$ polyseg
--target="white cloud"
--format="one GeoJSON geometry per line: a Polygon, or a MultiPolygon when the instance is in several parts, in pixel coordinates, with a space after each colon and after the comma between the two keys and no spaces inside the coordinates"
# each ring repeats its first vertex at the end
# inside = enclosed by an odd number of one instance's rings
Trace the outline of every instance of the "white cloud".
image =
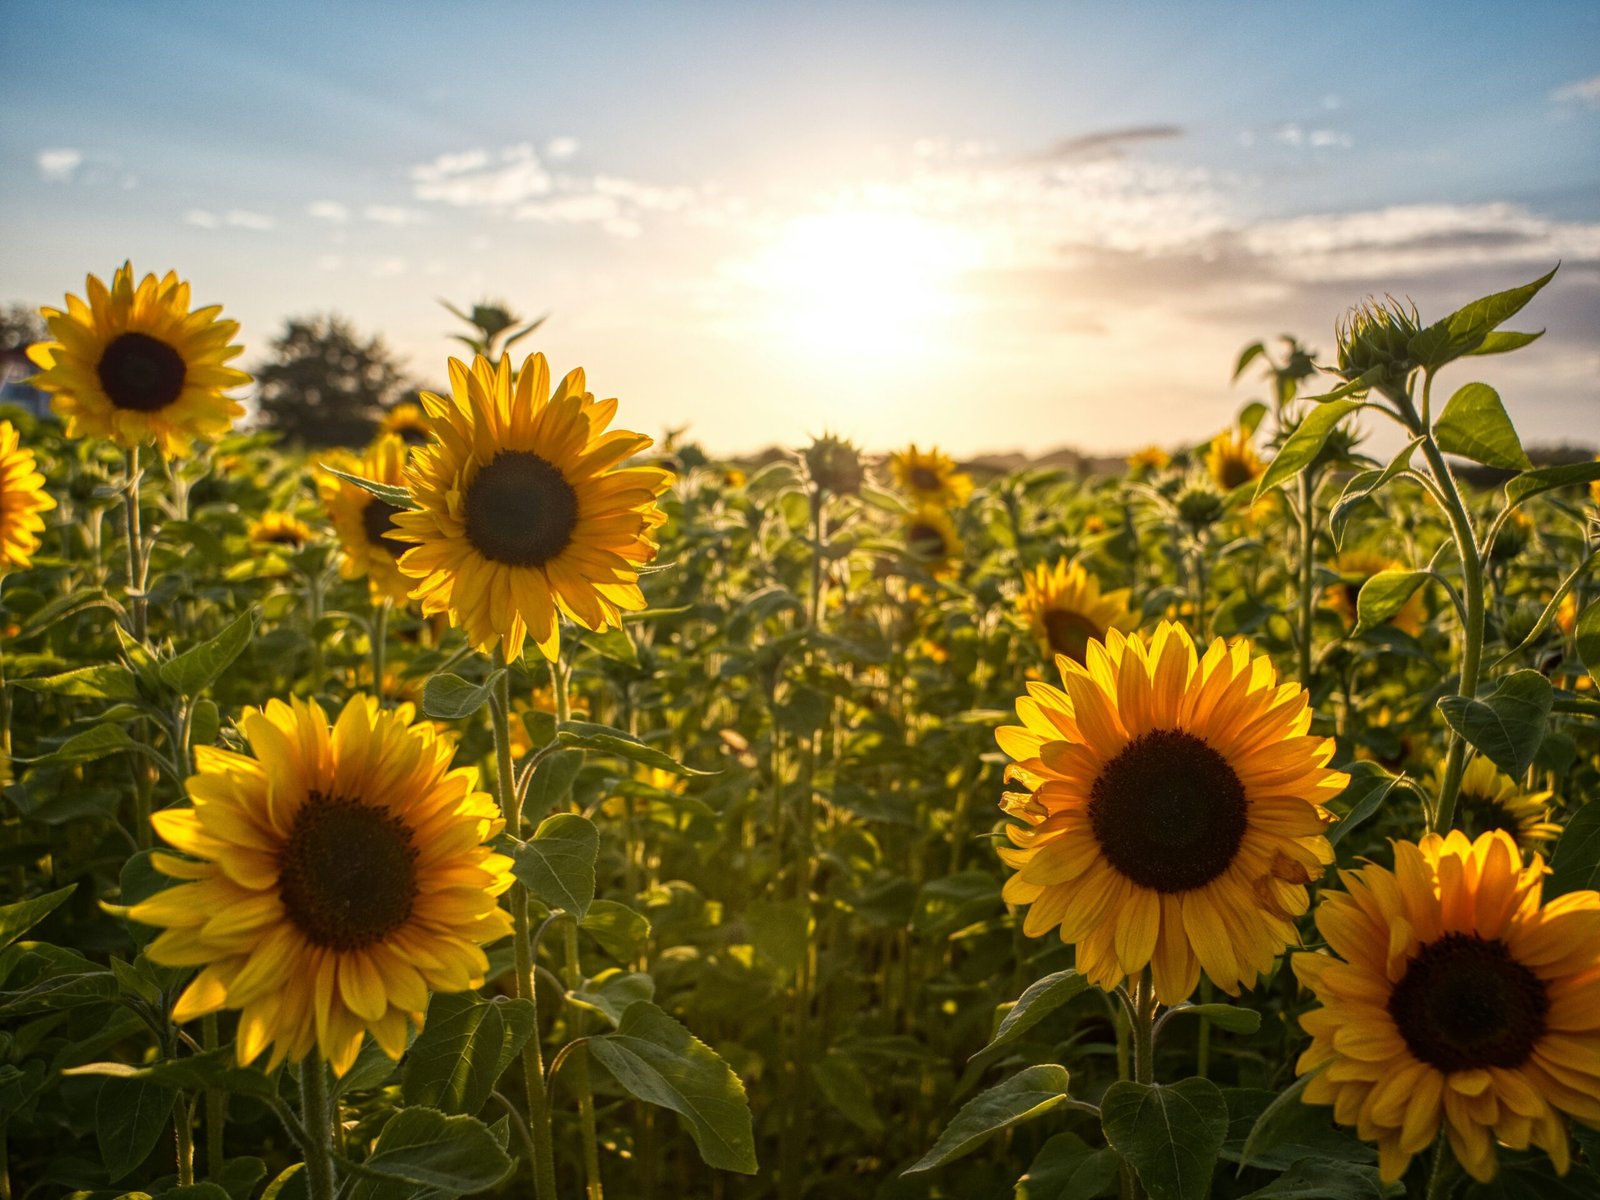
{"type": "Polygon", "coordinates": [[[458,207],[503,209],[551,192],[554,182],[540,162],[531,145],[521,144],[501,151],[501,166],[489,167],[489,156],[481,150],[454,155],[442,155],[433,162],[411,169],[414,196],[420,200],[437,202],[458,207]]]}
{"type": "Polygon", "coordinates": [[[322,200],[311,203],[306,210],[307,214],[315,219],[338,223],[349,221],[350,212],[347,206],[336,201],[328,200],[322,200]]]}
{"type": "Polygon", "coordinates": [[[379,279],[390,278],[404,274],[409,269],[409,263],[405,258],[397,257],[389,257],[378,260],[371,265],[369,273],[372,278],[379,279]]]}
{"type": "Polygon", "coordinates": [[[569,136],[561,136],[552,139],[546,144],[545,151],[546,157],[552,160],[560,160],[572,157],[578,150],[580,145],[577,138],[569,136]]]}
{"type": "Polygon", "coordinates": [[[430,162],[412,167],[409,173],[412,179],[419,182],[434,182],[479,169],[489,162],[489,155],[484,150],[476,149],[463,152],[442,154],[430,162]]]}
{"type": "Polygon", "coordinates": [[[1600,76],[1596,76],[1565,85],[1551,92],[1549,98],[1552,102],[1560,104],[1570,103],[1583,105],[1589,107],[1600,107],[1600,76]]]}
{"type": "Polygon", "coordinates": [[[416,210],[398,206],[384,205],[367,205],[363,210],[362,215],[368,221],[397,227],[424,223],[426,219],[424,215],[416,210]]]}
{"type": "Polygon", "coordinates": [[[191,209],[182,214],[184,223],[201,228],[210,229],[217,228],[221,223],[220,218],[214,213],[205,210],[191,209]]]}
{"type": "Polygon", "coordinates": [[[222,220],[230,226],[256,231],[266,231],[275,227],[276,221],[270,216],[247,210],[236,209],[227,211],[222,220]]]}
{"type": "Polygon", "coordinates": [[[84,162],[84,156],[80,150],[69,148],[54,148],[39,152],[36,159],[37,167],[40,177],[48,181],[61,182],[70,182],[78,168],[84,162]]]}

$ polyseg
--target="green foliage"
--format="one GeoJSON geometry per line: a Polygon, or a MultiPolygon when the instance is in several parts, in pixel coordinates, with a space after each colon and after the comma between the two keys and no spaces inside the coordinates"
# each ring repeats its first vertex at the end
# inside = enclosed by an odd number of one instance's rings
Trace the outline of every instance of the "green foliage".
{"type": "Polygon", "coordinates": [[[1111,1085],[1101,1103],[1103,1129],[1111,1146],[1134,1167],[1151,1200],[1203,1200],[1210,1188],[1213,1169],[1228,1130],[1228,1108],[1220,1090],[1208,1079],[1190,1078],[1171,1085],[1148,1085],[1125,1080],[1111,1085]]]}
{"type": "Polygon", "coordinates": [[[1452,729],[1514,779],[1526,771],[1542,741],[1553,701],[1550,683],[1534,670],[1520,670],[1504,678],[1493,691],[1482,700],[1451,696],[1442,698],[1438,705],[1452,729]]]}
{"type": "Polygon", "coordinates": [[[993,1134],[1039,1117],[1067,1102],[1069,1074],[1066,1068],[1053,1064],[1030,1067],[982,1093],[964,1105],[926,1154],[904,1173],[909,1174],[931,1170],[972,1152],[993,1134]]]}

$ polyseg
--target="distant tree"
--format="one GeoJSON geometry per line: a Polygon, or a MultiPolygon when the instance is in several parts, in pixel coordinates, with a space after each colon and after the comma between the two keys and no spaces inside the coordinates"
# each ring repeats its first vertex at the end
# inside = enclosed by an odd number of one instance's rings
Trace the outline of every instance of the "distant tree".
{"type": "Polygon", "coordinates": [[[315,315],[288,319],[284,332],[271,344],[271,359],[256,369],[257,396],[263,423],[292,441],[309,446],[362,445],[372,436],[383,408],[395,400],[407,381],[393,353],[378,335],[365,339],[348,321],[335,315],[315,315]]]}
{"type": "Polygon", "coordinates": [[[13,303],[0,310],[0,352],[25,350],[28,345],[48,339],[48,331],[36,308],[23,304],[13,303]]]}

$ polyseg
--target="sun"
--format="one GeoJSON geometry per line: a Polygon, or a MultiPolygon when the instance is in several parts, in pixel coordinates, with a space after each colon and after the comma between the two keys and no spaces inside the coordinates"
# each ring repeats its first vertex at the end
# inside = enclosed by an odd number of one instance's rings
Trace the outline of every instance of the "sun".
{"type": "Polygon", "coordinates": [[[772,242],[741,270],[765,296],[769,322],[780,336],[814,350],[893,359],[913,353],[937,341],[937,333],[961,311],[956,277],[976,262],[974,244],[957,229],[904,213],[844,209],[796,216],[780,227],[772,242]]]}

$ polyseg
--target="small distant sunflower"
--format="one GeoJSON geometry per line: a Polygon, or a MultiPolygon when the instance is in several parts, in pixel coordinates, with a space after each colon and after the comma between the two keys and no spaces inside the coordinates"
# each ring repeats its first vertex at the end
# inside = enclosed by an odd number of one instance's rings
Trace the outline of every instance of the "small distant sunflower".
{"type": "Polygon", "coordinates": [[[1163,621],[1149,640],[1112,630],[1088,647],[1085,665],[1058,657],[1064,689],[1033,682],[1016,706],[1023,725],[999,728],[996,741],[1014,761],[1005,776],[1027,790],[1006,793],[1000,807],[1019,821],[1005,830],[1016,848],[1000,848],[1000,857],[1016,871],[1002,889],[1007,903],[1030,906],[1022,928],[1029,937],[1057,930],[1062,941],[1076,944],[1076,968],[1108,992],[1149,965],[1158,1000],[1173,1005],[1192,994],[1201,970],[1230,995],[1251,984],[1296,937],[1294,919],[1308,909],[1307,887],[1334,858],[1324,832],[1333,819],[1324,804],[1342,791],[1349,776],[1327,768],[1335,740],[1310,735],[1309,696],[1293,682],[1280,686],[1269,658],[1251,658],[1249,643],[1214,641],[1202,657],[1183,627],[1163,621]]]}
{"type": "Polygon", "coordinates": [[[1126,462],[1129,470],[1137,474],[1151,474],[1165,469],[1171,462],[1171,455],[1159,446],[1151,445],[1137,451],[1127,457],[1126,462]]]}
{"type": "Polygon", "coordinates": [[[1600,893],[1578,890],[1540,905],[1545,862],[1535,853],[1525,865],[1516,844],[1504,830],[1485,833],[1474,840],[1455,832],[1394,843],[1395,870],[1373,865],[1339,873],[1348,893],[1324,892],[1315,919],[1332,952],[1294,955],[1294,972],[1322,1004],[1299,1019],[1314,1041],[1297,1062],[1300,1075],[1317,1070],[1302,1096],[1307,1103],[1333,1106],[1334,1119],[1378,1146],[1380,1175],[1388,1183],[1402,1178],[1413,1156],[1433,1143],[1442,1122],[1456,1158],[1473,1178],[1485,1183],[1496,1174],[1496,1141],[1516,1149],[1540,1145],[1564,1174],[1571,1158],[1563,1114],[1600,1126],[1600,893]]]}
{"type": "MultiPolygon", "coordinates": [[[[1539,851],[1560,836],[1563,827],[1549,820],[1552,797],[1551,791],[1526,793],[1486,757],[1474,757],[1463,773],[1458,790],[1456,821],[1471,837],[1498,830],[1508,833],[1524,852],[1539,851]]],[[[1442,777],[1445,768],[1441,762],[1436,775],[1442,777]]]]}
{"type": "Polygon", "coordinates": [[[963,545],[948,510],[938,505],[925,502],[904,518],[904,535],[908,551],[937,575],[953,568],[954,561],[962,554],[963,545]]]}
{"type": "MultiPolygon", "coordinates": [[[[400,527],[396,519],[403,510],[346,480],[325,473],[319,476],[319,489],[342,546],[341,570],[346,579],[366,576],[374,599],[388,598],[403,605],[415,582],[403,575],[397,564],[400,556],[411,547],[397,536],[400,527]]],[[[349,454],[325,456],[328,463],[344,471],[387,485],[405,487],[404,469],[408,450],[398,435],[382,434],[368,448],[358,463],[349,454]]]]}
{"type": "Polygon", "coordinates": [[[1217,435],[1212,441],[1205,460],[1208,471],[1219,487],[1228,492],[1258,479],[1265,469],[1247,434],[1240,428],[1217,435]]]}
{"type": "Polygon", "coordinates": [[[161,279],[150,273],[135,287],[130,263],[116,271],[110,290],[94,275],[87,278],[88,303],[68,294],[65,311],[46,307],[40,310],[55,341],[30,345],[28,355],[43,370],[29,382],[55,394],[54,411],[65,420],[68,436],[107,437],[127,449],[154,441],[167,456],[188,455],[196,438],[212,439],[226,432],[245,410],[224,391],[250,382],[249,374],[224,365],[244,349],[229,343],[239,329],[236,321],[219,319],[220,305],[190,311],[190,285],[171,272],[161,279]]]}
{"type": "Polygon", "coordinates": [[[411,705],[384,711],[373,697],[349,699],[333,727],[315,701],[270,701],[264,710],[247,709],[239,724],[252,754],[198,746],[197,772],[186,785],[194,807],[161,810],[151,820],[161,838],[191,858],[155,854],[156,869],[186,882],[131,908],[133,919],[166,928],[149,946],[150,958],[165,965],[204,967],[177,1000],[173,1016],[180,1023],[226,1008],[241,1009],[236,1055],[246,1065],[272,1045],[269,1070],[285,1059],[303,1060],[316,1047],[340,1076],[352,1065],[366,1031],[396,1060],[405,1051],[408,1022],[421,1028],[429,990],[455,992],[480,986],[489,965],[481,947],[510,933],[512,924],[495,899],[511,885],[510,860],[485,845],[504,825],[491,796],[477,790],[475,768],[450,768],[455,746],[425,722],[414,724],[411,705]]]}
{"type": "Polygon", "coordinates": [[[405,402],[394,405],[385,412],[380,425],[380,431],[398,436],[408,447],[425,446],[432,436],[432,427],[421,405],[414,402],[405,402]]]}
{"type": "Polygon", "coordinates": [[[638,569],[657,555],[656,532],[666,519],[655,500],[673,484],[672,474],[655,468],[617,465],[653,443],[645,434],[606,429],[618,408],[615,399],[597,402],[586,389],[583,370],[569,372],[551,396],[548,366],[541,353],[527,358],[514,380],[509,359],[450,360],[451,397],[422,393],[436,441],[416,451],[406,476],[421,509],[398,517],[399,540],[412,546],[400,561],[426,613],[446,612],[480,651],[499,646],[514,660],[529,636],[548,659],[559,652],[559,617],[564,614],[591,631],[620,626],[622,612],[644,609],[638,569]]]}
{"type": "Polygon", "coordinates": [[[973,489],[972,477],[958,470],[954,461],[934,447],[923,453],[914,445],[890,456],[890,469],[896,484],[908,493],[917,504],[932,504],[947,508],[957,507],[967,500],[973,489]]]}
{"type": "MultiPolygon", "coordinates": [[[[1329,586],[1324,593],[1324,603],[1340,615],[1347,629],[1353,630],[1358,622],[1358,600],[1361,589],[1372,577],[1384,571],[1405,569],[1404,564],[1368,549],[1342,552],[1333,562],[1333,569],[1341,578],[1341,582],[1329,586]]],[[[1413,593],[1387,623],[1413,637],[1420,636],[1427,614],[1424,601],[1420,590],[1413,593]]]]}
{"type": "Polygon", "coordinates": [[[1569,590],[1563,597],[1555,618],[1555,625],[1564,636],[1570,637],[1574,635],[1578,613],[1578,601],[1577,592],[1569,590]]]}
{"type": "Polygon", "coordinates": [[[298,550],[308,543],[315,535],[309,525],[291,513],[281,512],[268,512],[250,522],[248,528],[248,539],[257,546],[298,550]]]}
{"type": "Polygon", "coordinates": [[[1126,588],[1102,593],[1099,580],[1079,564],[1060,559],[1053,568],[1040,563],[1025,578],[1020,607],[1047,658],[1061,653],[1082,664],[1090,640],[1104,640],[1109,629],[1128,631],[1138,622],[1127,608],[1130,590],[1126,588]]]}
{"type": "Polygon", "coordinates": [[[40,544],[39,533],[45,528],[40,513],[56,508],[56,501],[45,490],[45,480],[38,468],[33,450],[21,448],[19,433],[9,421],[0,421],[0,575],[13,568],[27,568],[40,544]]]}

